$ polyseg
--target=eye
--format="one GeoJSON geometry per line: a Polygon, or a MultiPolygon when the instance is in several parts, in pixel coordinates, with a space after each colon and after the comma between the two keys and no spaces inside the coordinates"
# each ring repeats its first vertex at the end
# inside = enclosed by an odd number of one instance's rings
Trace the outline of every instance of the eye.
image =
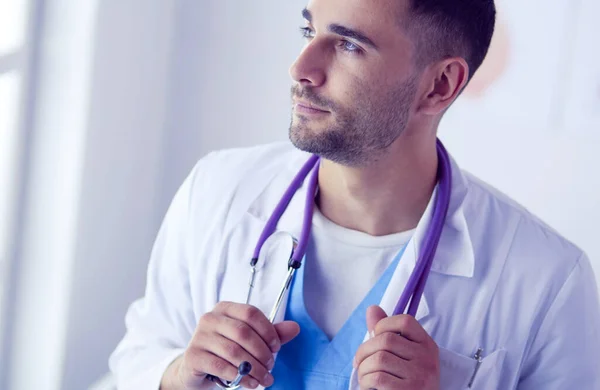
{"type": "Polygon", "coordinates": [[[361,53],[361,48],[357,45],[349,41],[345,40],[343,41],[342,41],[340,47],[341,45],[342,50],[352,53],[356,53],[357,54],[361,53]]]}
{"type": "Polygon", "coordinates": [[[302,35],[303,38],[309,39],[314,38],[314,31],[309,27],[300,27],[300,31],[302,35]]]}

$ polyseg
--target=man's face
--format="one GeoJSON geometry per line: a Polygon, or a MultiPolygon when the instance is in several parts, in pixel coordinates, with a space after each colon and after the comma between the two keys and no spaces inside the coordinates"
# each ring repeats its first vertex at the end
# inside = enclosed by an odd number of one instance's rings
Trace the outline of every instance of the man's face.
{"type": "Polygon", "coordinates": [[[295,82],[292,88],[293,109],[289,135],[292,142],[298,149],[318,154],[327,159],[349,166],[362,166],[373,160],[395,141],[407,126],[416,92],[418,75],[413,65],[414,50],[411,42],[399,26],[399,19],[402,15],[404,2],[397,0],[311,0],[304,13],[306,24],[303,32],[307,38],[305,47],[291,68],[290,73],[295,82]]]}

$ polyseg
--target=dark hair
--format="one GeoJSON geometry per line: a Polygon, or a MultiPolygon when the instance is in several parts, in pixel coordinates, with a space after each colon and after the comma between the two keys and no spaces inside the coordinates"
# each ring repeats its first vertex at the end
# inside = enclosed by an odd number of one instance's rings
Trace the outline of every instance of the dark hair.
{"type": "Polygon", "coordinates": [[[444,58],[458,56],[464,58],[469,66],[471,78],[482,63],[489,49],[495,25],[496,11],[494,0],[408,0],[408,10],[407,25],[409,34],[416,38],[415,42],[417,50],[417,63],[423,66],[444,58]]]}

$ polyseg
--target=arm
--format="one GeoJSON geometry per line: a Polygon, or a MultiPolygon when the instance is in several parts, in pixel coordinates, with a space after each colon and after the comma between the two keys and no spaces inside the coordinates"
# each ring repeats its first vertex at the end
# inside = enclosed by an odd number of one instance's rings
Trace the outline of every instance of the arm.
{"type": "Polygon", "coordinates": [[[206,180],[206,157],[197,166],[176,194],[158,235],[149,264],[147,285],[145,297],[131,306],[126,316],[127,334],[111,357],[110,364],[120,390],[137,389],[212,389],[216,386],[205,378],[207,373],[228,380],[235,378],[238,366],[243,360],[252,363],[252,372],[241,381],[244,388],[255,388],[260,384],[267,387],[273,383],[272,375],[268,372],[272,367],[274,352],[297,335],[299,331],[298,325],[287,321],[272,325],[261,311],[248,305],[220,301],[215,307],[195,308],[199,312],[194,312],[190,284],[190,264],[197,250],[197,236],[211,227],[197,227],[198,220],[203,221],[212,210],[199,212],[195,207],[207,200],[194,194],[194,188],[204,187],[206,180]]]}
{"type": "Polygon", "coordinates": [[[600,389],[600,308],[598,292],[593,271],[588,259],[582,254],[555,299],[540,326],[534,338],[524,361],[517,390],[532,390],[536,389],[552,390],[575,389],[587,390],[600,389]]]}
{"type": "Polygon", "coordinates": [[[158,389],[164,372],[167,368],[178,356],[182,355],[196,327],[189,286],[188,263],[190,258],[189,249],[189,231],[190,197],[194,182],[207,158],[201,160],[177,192],[162,224],[153,248],[147,274],[147,284],[144,298],[137,301],[130,306],[126,316],[126,335],[110,357],[109,366],[116,378],[118,388],[122,390],[133,389],[158,389]]]}

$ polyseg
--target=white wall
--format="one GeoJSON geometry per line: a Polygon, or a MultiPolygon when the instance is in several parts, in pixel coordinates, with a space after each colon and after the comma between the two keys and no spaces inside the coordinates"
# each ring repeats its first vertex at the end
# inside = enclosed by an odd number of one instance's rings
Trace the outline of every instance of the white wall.
{"type": "MultiPolygon", "coordinates": [[[[506,32],[504,45],[509,61],[505,70],[480,100],[464,96],[449,113],[442,126],[441,135],[462,166],[505,192],[586,251],[591,260],[600,285],[600,248],[597,244],[598,229],[597,222],[600,218],[600,180],[597,151],[600,146],[600,70],[597,65],[600,58],[598,51],[591,49],[600,35],[600,25],[591,19],[600,12],[600,2],[595,0],[559,1],[530,0],[526,3],[514,0],[497,0],[500,20],[506,32]],[[543,17],[534,19],[530,16],[543,9],[543,17]]],[[[487,62],[499,59],[493,56],[487,62]]]]}
{"type": "Polygon", "coordinates": [[[288,70],[303,44],[298,29],[303,23],[300,11],[306,4],[305,0],[235,2],[211,0],[207,1],[185,1],[180,4],[175,43],[171,101],[168,126],[167,152],[165,181],[169,189],[165,192],[170,202],[171,190],[180,184],[184,174],[190,169],[198,157],[211,150],[227,147],[240,146],[287,139],[287,131],[291,117],[289,89],[291,85],[288,70]]]}

